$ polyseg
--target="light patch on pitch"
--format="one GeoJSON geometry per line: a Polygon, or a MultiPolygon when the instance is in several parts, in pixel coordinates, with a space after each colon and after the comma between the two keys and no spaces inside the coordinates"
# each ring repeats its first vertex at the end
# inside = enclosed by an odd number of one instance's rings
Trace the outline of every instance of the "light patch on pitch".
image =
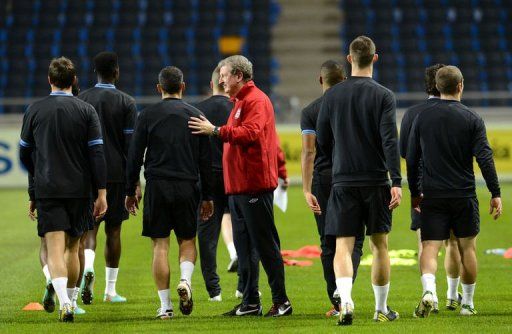
{"type": "MultiPolygon", "coordinates": [[[[417,264],[417,251],[408,249],[401,249],[397,250],[390,250],[389,253],[391,266],[413,266],[417,264]]],[[[364,257],[361,261],[360,265],[367,266],[371,266],[373,258],[373,254],[369,254],[364,257]]]]}

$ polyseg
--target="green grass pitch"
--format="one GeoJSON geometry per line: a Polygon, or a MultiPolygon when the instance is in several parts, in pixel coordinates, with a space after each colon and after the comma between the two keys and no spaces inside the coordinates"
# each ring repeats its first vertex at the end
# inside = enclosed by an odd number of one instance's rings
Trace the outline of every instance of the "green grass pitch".
{"type": "MultiPolygon", "coordinates": [[[[221,241],[218,256],[219,271],[223,290],[223,303],[209,303],[198,261],[193,279],[195,309],[190,317],[182,316],[178,311],[175,287],[178,282],[177,246],[173,238],[170,257],[171,269],[171,287],[177,316],[170,321],[156,321],[154,316],[159,303],[151,273],[151,241],[141,236],[141,214],[124,223],[122,236],[123,248],[117,291],[129,299],[125,305],[108,305],[101,302],[104,286],[104,234],[100,232],[96,260],[97,279],[95,289],[96,300],[92,305],[84,307],[88,314],[76,316],[74,324],[58,323],[56,313],[21,311],[22,307],[32,301],[40,302],[43,293],[44,279],[38,260],[39,240],[36,233],[36,224],[27,218],[27,196],[23,190],[0,190],[0,332],[53,333],[81,333],[200,332],[222,332],[333,333],[337,332],[352,333],[504,333],[512,331],[512,261],[495,255],[483,255],[486,248],[512,247],[511,207],[512,185],[503,185],[504,214],[499,221],[492,221],[488,213],[489,193],[483,188],[479,188],[482,221],[478,244],[479,268],[475,304],[479,314],[473,317],[462,317],[441,307],[441,312],[426,319],[413,319],[412,312],[421,295],[421,285],[417,266],[393,266],[389,305],[400,313],[400,319],[392,323],[375,323],[371,321],[374,307],[369,266],[361,266],[353,292],[356,308],[354,324],[348,328],[337,327],[335,318],[326,319],[324,314],[329,308],[320,262],[317,258],[311,267],[286,267],[287,290],[294,309],[294,316],[275,319],[253,318],[226,318],[219,315],[238,303],[234,296],[237,275],[227,273],[228,254],[221,241]]],[[[318,243],[318,237],[313,217],[306,207],[300,187],[291,187],[289,195],[289,210],[286,214],[276,211],[276,219],[283,249],[295,249],[305,245],[318,243]]],[[[394,212],[392,232],[390,236],[390,249],[416,249],[416,235],[409,230],[409,193],[404,191],[403,205],[394,212]]],[[[440,303],[444,307],[446,281],[441,256],[437,278],[440,303]]],[[[270,306],[270,292],[262,269],[260,285],[265,312],[270,306]]],[[[365,244],[365,256],[370,253],[365,244]]]]}

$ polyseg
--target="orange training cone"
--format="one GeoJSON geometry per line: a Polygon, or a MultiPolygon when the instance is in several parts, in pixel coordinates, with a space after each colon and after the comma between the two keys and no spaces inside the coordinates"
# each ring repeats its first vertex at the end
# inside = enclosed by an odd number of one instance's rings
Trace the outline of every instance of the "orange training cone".
{"type": "Polygon", "coordinates": [[[44,308],[40,303],[34,302],[32,302],[28,304],[21,310],[26,311],[40,311],[44,310],[44,308]]]}
{"type": "Polygon", "coordinates": [[[512,248],[510,248],[504,253],[503,257],[508,259],[512,259],[512,248]]]}

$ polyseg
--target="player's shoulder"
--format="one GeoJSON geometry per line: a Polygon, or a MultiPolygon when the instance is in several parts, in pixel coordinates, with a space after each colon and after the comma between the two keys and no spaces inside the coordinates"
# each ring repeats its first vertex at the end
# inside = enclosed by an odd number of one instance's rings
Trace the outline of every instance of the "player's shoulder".
{"type": "Polygon", "coordinates": [[[80,110],[89,116],[93,115],[94,116],[98,115],[97,114],[95,109],[93,105],[88,102],[76,97],[75,97],[71,99],[70,99],[72,103],[76,105],[79,109],[80,110]]]}
{"type": "Polygon", "coordinates": [[[318,112],[320,108],[323,98],[322,96],[309,103],[306,107],[303,108],[302,113],[304,115],[308,115],[312,113],[318,112]]]}
{"type": "Polygon", "coordinates": [[[386,87],[380,83],[373,79],[371,80],[369,80],[368,83],[369,85],[375,87],[376,90],[380,92],[383,96],[389,97],[394,99],[395,97],[395,96],[394,92],[390,89],[386,87]]]}
{"type": "Polygon", "coordinates": [[[83,90],[82,89],[78,95],[78,98],[83,99],[85,99],[89,97],[96,89],[95,87],[93,87],[83,90]]]}
{"type": "Polygon", "coordinates": [[[196,116],[203,115],[204,117],[204,113],[197,107],[184,101],[182,101],[184,109],[192,116],[196,116]]]}
{"type": "Polygon", "coordinates": [[[461,113],[469,118],[469,119],[474,120],[482,120],[482,117],[477,112],[460,102],[454,102],[455,103],[451,103],[451,106],[456,109],[461,113]]]}
{"type": "Polygon", "coordinates": [[[432,98],[410,106],[405,112],[404,117],[410,118],[414,118],[418,115],[422,113],[423,111],[427,110],[436,106],[436,105],[439,101],[440,100],[436,98],[432,98]]]}
{"type": "Polygon", "coordinates": [[[44,107],[51,104],[49,95],[45,97],[41,98],[31,103],[27,108],[25,112],[27,113],[36,111],[37,110],[41,107],[44,107]]]}
{"type": "Polygon", "coordinates": [[[135,104],[135,98],[129,94],[121,90],[116,88],[111,90],[112,93],[118,95],[128,104],[135,104]]]}

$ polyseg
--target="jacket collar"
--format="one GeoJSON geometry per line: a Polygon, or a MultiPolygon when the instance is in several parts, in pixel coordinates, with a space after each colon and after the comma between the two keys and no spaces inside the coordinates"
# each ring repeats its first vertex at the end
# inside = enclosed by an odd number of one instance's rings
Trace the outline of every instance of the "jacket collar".
{"type": "Polygon", "coordinates": [[[243,86],[234,98],[231,99],[234,100],[239,100],[244,98],[250,91],[255,85],[253,80],[250,80],[243,86]]]}

